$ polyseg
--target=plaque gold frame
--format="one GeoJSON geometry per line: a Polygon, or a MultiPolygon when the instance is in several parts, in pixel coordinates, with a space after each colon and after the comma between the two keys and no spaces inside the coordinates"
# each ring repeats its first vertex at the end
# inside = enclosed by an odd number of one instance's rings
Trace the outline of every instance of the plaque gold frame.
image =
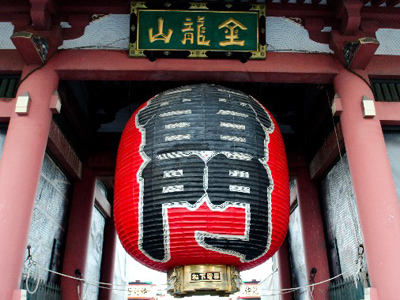
{"type": "MultiPolygon", "coordinates": [[[[266,45],[261,45],[259,40],[258,43],[258,51],[243,51],[237,50],[231,51],[227,51],[213,50],[216,52],[225,52],[227,57],[231,56],[234,52],[246,52],[251,53],[250,59],[266,59],[266,45]]],[[[137,40],[129,45],[129,57],[146,57],[145,53],[146,49],[138,49],[138,40],[137,40]]],[[[248,11],[253,12],[258,12],[258,18],[266,17],[266,6],[262,4],[253,4],[248,11]]],[[[146,2],[139,2],[131,0],[131,8],[130,13],[138,16],[138,9],[147,9],[146,2]]],[[[188,57],[191,58],[207,58],[206,50],[183,50],[191,52],[188,57]]],[[[207,3],[190,3],[190,6],[189,10],[208,10],[207,3]]],[[[131,24],[130,32],[136,32],[136,36],[138,34],[139,28],[137,28],[138,22],[135,24],[131,24]]],[[[171,54],[171,49],[167,50],[148,50],[153,51],[162,52],[166,58],[171,54]]],[[[258,40],[259,39],[260,31],[258,22],[257,29],[258,40]]],[[[232,5],[228,3],[226,6],[228,8],[232,5]]]]}

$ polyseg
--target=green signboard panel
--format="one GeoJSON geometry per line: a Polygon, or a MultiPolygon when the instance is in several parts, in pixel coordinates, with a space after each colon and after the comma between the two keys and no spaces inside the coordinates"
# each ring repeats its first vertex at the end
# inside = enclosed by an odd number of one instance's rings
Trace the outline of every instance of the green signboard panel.
{"type": "Polygon", "coordinates": [[[138,15],[138,49],[169,50],[195,49],[210,50],[221,50],[258,51],[258,12],[221,12],[199,11],[170,11],[148,10],[139,10],[138,15]]]}
{"type": "Polygon", "coordinates": [[[234,53],[248,53],[247,58],[265,59],[265,45],[260,44],[260,30],[259,23],[261,15],[265,17],[265,12],[258,5],[255,9],[248,11],[214,11],[206,9],[171,10],[161,9],[147,9],[144,3],[138,3],[132,2],[132,14],[130,56],[135,57],[145,56],[150,52],[161,53],[166,57],[172,53],[189,53],[188,57],[207,57],[211,53],[225,53],[228,58],[234,53]]]}

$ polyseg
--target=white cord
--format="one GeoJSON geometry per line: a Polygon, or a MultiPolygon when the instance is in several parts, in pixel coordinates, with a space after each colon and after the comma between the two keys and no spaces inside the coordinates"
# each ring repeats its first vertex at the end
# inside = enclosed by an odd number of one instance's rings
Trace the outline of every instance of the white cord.
{"type": "Polygon", "coordinates": [[[263,289],[263,291],[277,292],[275,293],[277,294],[268,294],[265,296],[283,295],[285,294],[294,292],[301,289],[306,289],[313,288],[314,290],[314,286],[326,283],[331,281],[335,279],[348,273],[350,272],[345,272],[328,279],[322,281],[307,285],[299,287],[294,288],[280,289],[271,289],[273,290],[263,289]]]}
{"type": "Polygon", "coordinates": [[[26,279],[26,289],[29,294],[33,294],[37,292],[39,285],[40,280],[38,279],[35,289],[31,291],[28,286],[28,282],[31,276],[31,270],[33,266],[37,267],[36,271],[36,275],[40,274],[39,273],[39,269],[41,269],[54,274],[67,278],[75,280],[78,282],[77,288],[79,300],[85,300],[87,295],[87,291],[88,285],[95,286],[104,289],[119,291],[128,291],[128,288],[122,289],[116,289],[112,286],[122,287],[126,287],[126,284],[120,285],[110,283],[102,282],[91,282],[87,281],[83,278],[79,278],[74,276],[72,276],[51,270],[47,268],[42,267],[32,260],[29,263],[29,266],[26,279]],[[83,291],[83,298],[81,294],[80,282],[84,285],[83,291]],[[106,287],[110,285],[112,287],[106,287]]]}
{"type": "Polygon", "coordinates": [[[311,299],[312,300],[314,300],[313,294],[314,290],[315,287],[313,286],[309,288],[309,292],[311,299]]]}
{"type": "Polygon", "coordinates": [[[86,300],[87,292],[88,285],[85,286],[85,282],[84,281],[82,282],[83,286],[83,297],[81,297],[80,284],[80,282],[78,282],[77,287],[78,299],[81,300],[86,300]]]}
{"type": "Polygon", "coordinates": [[[83,278],[80,278],[51,270],[46,268],[42,268],[46,271],[63,277],[71,279],[76,280],[85,284],[87,289],[87,285],[90,285],[98,287],[104,289],[108,289],[118,291],[126,291],[129,289],[117,289],[113,288],[113,286],[120,287],[126,287],[126,284],[122,285],[109,283],[105,282],[92,282],[88,281],[83,278]],[[111,286],[112,287],[107,287],[107,286],[111,286]]]}
{"type": "Polygon", "coordinates": [[[107,287],[102,287],[103,285],[110,286],[116,286],[125,287],[126,285],[127,284],[121,285],[115,284],[103,282],[92,282],[88,281],[83,278],[79,278],[62,273],[58,272],[46,268],[42,268],[46,271],[60,276],[62,276],[71,279],[78,280],[76,281],[81,281],[87,284],[92,285],[98,286],[102,288],[106,288],[107,287]]]}
{"type": "MultiPolygon", "coordinates": [[[[32,261],[30,261],[28,266],[28,270],[25,285],[26,285],[26,289],[28,293],[32,295],[32,294],[36,293],[39,287],[40,280],[37,278],[37,282],[35,287],[34,290],[31,291],[29,288],[29,280],[31,276],[31,272],[32,268],[37,264],[32,261]]],[[[40,274],[38,268],[34,268],[36,269],[36,275],[40,274]]],[[[32,276],[33,280],[35,280],[34,277],[33,278],[32,276]]],[[[39,276],[35,276],[37,277],[39,276]]]]}
{"type": "Polygon", "coordinates": [[[277,272],[278,272],[279,269],[277,267],[274,271],[273,269],[273,272],[266,277],[265,279],[261,280],[259,284],[261,285],[261,283],[262,283],[272,276],[277,272]]]}
{"type": "MultiPolygon", "coordinates": [[[[33,292],[28,289],[28,279],[30,276],[31,268],[33,265],[37,267],[37,274],[39,273],[39,269],[42,269],[48,272],[67,278],[71,279],[76,280],[83,283],[85,291],[84,293],[84,297],[80,299],[80,284],[77,285],[78,292],[78,296],[80,300],[85,300],[87,292],[88,285],[95,286],[104,289],[119,291],[128,291],[128,288],[120,289],[116,289],[112,287],[126,287],[126,284],[120,285],[104,282],[93,282],[87,281],[83,278],[80,278],[55,271],[39,266],[35,261],[31,260],[29,266],[26,282],[27,290],[31,295],[36,292],[38,288],[39,284],[39,280],[33,292]]],[[[318,282],[300,287],[283,289],[263,289],[263,291],[272,292],[276,292],[276,294],[269,294],[266,296],[282,295],[294,292],[298,290],[306,288],[308,289],[312,288],[311,297],[315,286],[329,282],[339,277],[349,273],[350,272],[345,272],[328,279],[318,282]]],[[[359,268],[353,276],[357,276],[360,272],[359,268]]],[[[269,277],[269,275],[265,280],[269,277]]]]}

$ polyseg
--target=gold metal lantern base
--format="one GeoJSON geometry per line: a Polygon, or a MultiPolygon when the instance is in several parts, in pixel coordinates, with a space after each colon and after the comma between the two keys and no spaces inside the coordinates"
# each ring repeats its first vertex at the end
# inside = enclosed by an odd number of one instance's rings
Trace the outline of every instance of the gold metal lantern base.
{"type": "Polygon", "coordinates": [[[184,266],[178,266],[168,271],[168,285],[167,289],[168,293],[175,297],[179,298],[196,295],[209,295],[226,296],[238,292],[242,283],[239,272],[234,266],[218,265],[188,265],[184,266]]]}

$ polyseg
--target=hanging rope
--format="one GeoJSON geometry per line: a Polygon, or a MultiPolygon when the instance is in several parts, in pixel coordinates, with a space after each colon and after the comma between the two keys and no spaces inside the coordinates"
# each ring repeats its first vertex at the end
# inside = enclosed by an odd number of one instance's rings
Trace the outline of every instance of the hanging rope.
{"type": "MultiPolygon", "coordinates": [[[[77,291],[79,300],[86,300],[87,296],[87,290],[89,285],[97,287],[103,289],[118,291],[128,292],[128,288],[125,288],[127,284],[121,285],[104,282],[91,282],[81,277],[80,272],[75,274],[75,276],[68,275],[60,272],[55,271],[39,265],[33,258],[30,252],[30,245],[28,245],[28,271],[26,281],[26,289],[29,294],[33,294],[37,292],[39,285],[39,281],[38,279],[34,290],[30,290],[28,284],[29,279],[32,275],[31,274],[33,267],[36,271],[36,275],[39,275],[39,270],[43,270],[50,273],[54,274],[73,280],[77,280],[77,291]],[[84,286],[81,290],[81,283],[84,286]],[[124,287],[123,289],[117,287],[124,287]]],[[[278,289],[264,289],[261,291],[271,292],[274,294],[267,294],[267,296],[282,295],[295,292],[302,289],[310,290],[311,299],[313,299],[313,295],[314,287],[331,281],[344,275],[351,274],[355,277],[359,275],[362,270],[362,263],[363,255],[364,253],[362,245],[360,245],[359,250],[358,263],[361,267],[358,267],[355,273],[345,272],[328,279],[314,283],[314,282],[304,286],[294,288],[278,289]]],[[[264,281],[277,272],[277,268],[273,273],[268,276],[264,281]]]]}
{"type": "Polygon", "coordinates": [[[36,293],[39,287],[40,280],[38,279],[36,279],[36,285],[34,289],[30,291],[29,282],[31,275],[32,270],[33,268],[36,272],[35,276],[32,276],[33,281],[38,277],[39,273],[39,269],[36,263],[33,259],[30,253],[30,245],[28,245],[28,270],[25,284],[27,292],[32,295],[32,294],[36,293]]]}

